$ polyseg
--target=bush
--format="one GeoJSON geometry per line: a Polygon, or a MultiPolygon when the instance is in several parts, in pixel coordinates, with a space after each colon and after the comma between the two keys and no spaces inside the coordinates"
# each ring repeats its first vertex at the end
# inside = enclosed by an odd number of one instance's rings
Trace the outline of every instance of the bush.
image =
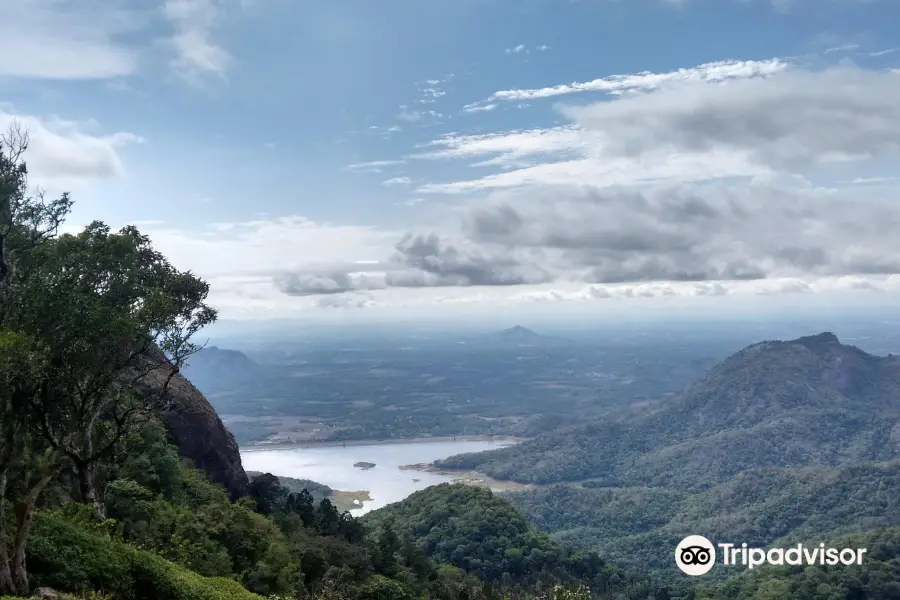
{"type": "Polygon", "coordinates": [[[63,591],[77,593],[96,590],[127,598],[134,586],[131,570],[131,557],[126,546],[107,537],[88,532],[71,522],[51,513],[37,513],[27,544],[28,570],[32,577],[32,585],[49,587],[63,591]]]}
{"type": "Polygon", "coordinates": [[[38,513],[28,544],[28,564],[34,585],[51,587],[64,592],[85,594],[95,590],[126,600],[261,600],[260,596],[251,593],[231,579],[204,577],[166,560],[153,553],[136,549],[105,534],[87,531],[56,513],[38,513]]]}
{"type": "Polygon", "coordinates": [[[251,593],[235,581],[224,578],[210,578],[204,577],[168,561],[152,553],[132,550],[133,560],[133,575],[135,586],[132,597],[137,600],[261,600],[261,597],[251,593]]]}

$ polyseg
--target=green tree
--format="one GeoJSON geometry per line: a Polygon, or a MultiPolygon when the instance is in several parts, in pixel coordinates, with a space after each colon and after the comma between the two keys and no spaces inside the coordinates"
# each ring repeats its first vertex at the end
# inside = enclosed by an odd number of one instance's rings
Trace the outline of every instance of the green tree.
{"type": "Polygon", "coordinates": [[[327,499],[323,499],[317,508],[315,514],[315,521],[317,529],[321,535],[332,536],[340,533],[341,515],[333,504],[327,499]]]}
{"type": "Polygon", "coordinates": [[[105,519],[95,469],[99,461],[112,455],[120,441],[153,414],[166,409],[168,385],[187,358],[198,349],[191,340],[198,330],[215,320],[216,312],[205,304],[209,286],[190,272],[181,272],[169,263],[134,226],[113,233],[108,226],[95,221],[77,235],[57,233],[72,204],[67,194],[52,202],[28,193],[27,169],[22,161],[28,137],[15,128],[0,140],[0,384],[0,512],[10,504],[15,505],[15,531],[9,536],[4,513],[0,517],[0,593],[28,590],[24,548],[37,497],[63,464],[73,468],[81,500],[93,508],[96,520],[105,519]],[[26,456],[43,470],[10,484],[11,469],[26,456]]]}
{"type": "Polygon", "coordinates": [[[303,489],[301,492],[289,494],[286,504],[287,511],[291,514],[297,515],[300,519],[304,527],[312,527],[315,522],[315,513],[313,497],[307,489],[303,489]]]}
{"type": "Polygon", "coordinates": [[[122,438],[153,414],[166,408],[168,384],[187,358],[197,349],[190,338],[202,327],[215,320],[215,312],[205,304],[209,286],[190,273],[177,271],[134,226],[113,234],[107,225],[95,221],[77,235],[63,235],[40,244],[29,254],[27,265],[30,276],[15,289],[22,299],[19,308],[8,315],[13,327],[30,335],[49,368],[36,392],[29,397],[29,411],[46,440],[74,465],[82,501],[95,507],[97,519],[104,519],[94,471],[97,461],[110,455],[122,438]]]}
{"type": "Polygon", "coordinates": [[[21,476],[31,471],[23,461],[35,436],[30,435],[27,408],[41,374],[47,366],[28,333],[15,330],[8,325],[10,312],[20,305],[22,300],[16,293],[17,286],[28,277],[28,271],[21,266],[22,259],[42,243],[54,237],[71,207],[71,201],[66,194],[55,200],[47,200],[42,193],[30,194],[26,166],[22,158],[28,147],[28,134],[14,124],[0,139],[0,594],[26,590],[25,546],[35,502],[48,481],[56,456],[51,452],[40,463],[47,471],[34,478],[21,476]],[[19,473],[17,485],[13,485],[11,471],[17,464],[25,469],[19,473]],[[7,508],[14,507],[14,519],[7,519],[7,508]],[[12,531],[6,530],[12,522],[12,531]]]}
{"type": "Polygon", "coordinates": [[[258,512],[265,515],[270,515],[276,511],[284,508],[288,497],[288,490],[282,485],[277,477],[269,473],[265,473],[257,476],[252,479],[250,483],[250,495],[256,502],[258,512]]]}

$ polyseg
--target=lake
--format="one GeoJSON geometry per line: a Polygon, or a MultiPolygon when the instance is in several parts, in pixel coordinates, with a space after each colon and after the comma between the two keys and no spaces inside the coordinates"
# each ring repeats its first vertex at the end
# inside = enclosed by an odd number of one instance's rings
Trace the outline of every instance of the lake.
{"type": "Polygon", "coordinates": [[[265,472],[287,477],[311,480],[341,491],[369,491],[372,500],[365,502],[363,507],[350,511],[355,516],[402,500],[414,492],[436,484],[452,481],[454,476],[411,470],[400,470],[400,466],[431,462],[457,454],[490,450],[512,445],[513,441],[426,441],[368,444],[363,443],[332,446],[302,447],[298,446],[260,447],[241,448],[241,459],[245,470],[265,472]],[[375,467],[365,470],[352,466],[358,462],[375,463],[375,467]]]}

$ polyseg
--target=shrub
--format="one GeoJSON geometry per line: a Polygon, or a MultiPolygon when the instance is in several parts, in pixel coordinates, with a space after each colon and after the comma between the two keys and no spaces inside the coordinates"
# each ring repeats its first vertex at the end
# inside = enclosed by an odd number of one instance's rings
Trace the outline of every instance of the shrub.
{"type": "Polygon", "coordinates": [[[248,591],[237,582],[229,579],[204,577],[150,552],[136,549],[106,534],[83,530],[79,524],[70,522],[57,513],[44,512],[37,514],[33,531],[28,544],[29,570],[36,586],[45,586],[69,593],[89,594],[95,590],[126,600],[261,600],[261,597],[248,591]]]}

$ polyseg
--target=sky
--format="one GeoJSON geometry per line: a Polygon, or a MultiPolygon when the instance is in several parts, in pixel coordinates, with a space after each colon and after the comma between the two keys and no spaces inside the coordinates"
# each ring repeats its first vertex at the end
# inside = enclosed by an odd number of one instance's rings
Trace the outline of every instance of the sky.
{"type": "Polygon", "coordinates": [[[363,316],[553,311],[655,310],[679,304],[703,311],[754,304],[891,305],[900,290],[900,37],[900,4],[892,0],[335,0],[0,0],[0,129],[15,121],[29,130],[29,181],[52,195],[69,190],[77,203],[66,228],[73,231],[97,218],[117,227],[135,223],[177,265],[210,281],[210,300],[224,319],[359,318],[363,316]]]}

